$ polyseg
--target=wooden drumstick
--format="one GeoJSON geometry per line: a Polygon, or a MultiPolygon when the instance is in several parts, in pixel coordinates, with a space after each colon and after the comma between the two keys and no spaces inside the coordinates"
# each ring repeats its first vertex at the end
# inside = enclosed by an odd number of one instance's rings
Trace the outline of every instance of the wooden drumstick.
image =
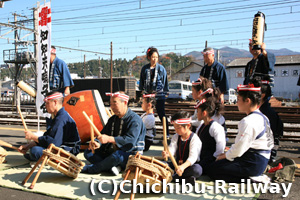
{"type": "Polygon", "coordinates": [[[26,132],[28,129],[22,114],[19,106],[17,106],[18,111],[20,115],[23,125],[25,129],[26,132]]]}
{"type": "Polygon", "coordinates": [[[14,149],[18,151],[18,148],[4,141],[0,140],[0,146],[3,146],[14,149]]]}
{"type": "MultiPolygon", "coordinates": [[[[168,144],[167,143],[166,125],[166,120],[164,116],[163,118],[163,139],[164,151],[167,151],[167,149],[164,143],[168,144]]],[[[166,161],[169,159],[167,157],[163,159],[166,161]]]]}
{"type": "MultiPolygon", "coordinates": [[[[123,180],[123,181],[127,180],[129,175],[131,171],[129,167],[123,180]]],[[[114,200],[118,200],[121,193],[121,192],[120,188],[115,196],[114,200]]],[[[136,159],[139,155],[139,152],[137,152],[135,156],[136,159]]]]}
{"type": "Polygon", "coordinates": [[[112,116],[108,109],[106,107],[105,109],[107,114],[110,118],[112,116]]]}
{"type": "MultiPolygon", "coordinates": [[[[91,140],[93,143],[94,139],[94,130],[93,126],[89,126],[91,127],[91,140]]],[[[94,144],[92,143],[91,147],[93,148],[91,149],[93,154],[95,153],[94,148],[94,144]]],[[[93,117],[91,114],[90,119],[93,123],[93,117]]]]}
{"type": "Polygon", "coordinates": [[[166,119],[167,118],[163,117],[163,134],[164,138],[163,139],[163,143],[165,151],[167,151],[172,162],[174,166],[175,170],[176,172],[178,168],[178,167],[177,163],[175,159],[171,153],[170,154],[169,148],[167,143],[167,139],[166,126],[166,119]]]}
{"type": "Polygon", "coordinates": [[[101,133],[100,132],[94,124],[90,119],[84,110],[83,112],[82,112],[85,117],[89,123],[93,128],[95,132],[97,135],[97,136],[101,136],[101,133]]]}

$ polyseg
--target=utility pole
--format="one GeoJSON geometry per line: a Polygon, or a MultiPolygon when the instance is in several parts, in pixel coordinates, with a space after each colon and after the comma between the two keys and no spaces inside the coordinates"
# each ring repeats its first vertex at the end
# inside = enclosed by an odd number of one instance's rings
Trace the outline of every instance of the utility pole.
{"type": "Polygon", "coordinates": [[[172,62],[170,57],[170,64],[169,68],[170,72],[170,79],[171,77],[171,66],[172,62]]]}
{"type": "Polygon", "coordinates": [[[85,61],[86,63],[86,57],[84,53],[84,80],[86,77],[86,66],[85,61]]]}
{"type": "Polygon", "coordinates": [[[112,94],[113,90],[113,52],[112,47],[113,49],[112,45],[112,41],[111,43],[111,53],[110,51],[111,54],[110,65],[111,63],[110,68],[111,66],[111,70],[110,73],[111,71],[110,76],[110,87],[111,85],[110,91],[112,94]]]}
{"type": "Polygon", "coordinates": [[[102,78],[101,64],[100,55],[99,58],[99,73],[98,77],[101,78],[102,78]]]}

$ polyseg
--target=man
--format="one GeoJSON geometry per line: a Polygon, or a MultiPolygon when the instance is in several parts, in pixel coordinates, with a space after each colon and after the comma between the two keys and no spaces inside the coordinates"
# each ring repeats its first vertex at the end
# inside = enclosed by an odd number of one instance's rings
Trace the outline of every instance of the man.
{"type": "Polygon", "coordinates": [[[51,62],[49,76],[50,91],[55,90],[57,90],[64,94],[66,96],[70,94],[70,87],[73,87],[74,85],[67,65],[63,60],[59,59],[56,55],[56,48],[53,46],[51,46],[51,51],[50,64],[51,62]]]}
{"type": "Polygon", "coordinates": [[[214,49],[209,47],[204,49],[202,53],[204,58],[205,64],[206,65],[202,68],[200,72],[200,76],[202,76],[212,81],[212,82],[214,86],[215,87],[219,88],[222,94],[221,93],[220,100],[223,105],[224,103],[224,93],[228,92],[229,86],[226,71],[224,66],[219,62],[215,60],[214,53],[214,49]]]}
{"type": "Polygon", "coordinates": [[[128,108],[128,103],[129,97],[123,92],[118,92],[114,93],[107,93],[108,96],[111,96],[110,103],[111,109],[115,114],[110,118],[105,126],[101,132],[102,135],[98,137],[95,141],[90,141],[90,148],[85,151],[84,156],[92,165],[86,165],[81,172],[83,173],[96,174],[105,171],[112,171],[116,175],[120,172],[120,167],[125,169],[128,159],[129,155],[133,155],[137,152],[142,152],[144,148],[144,143],[146,131],[145,127],[142,120],[138,115],[128,108]],[[91,150],[90,150],[94,145],[95,153],[93,154],[91,150]]]}
{"type": "Polygon", "coordinates": [[[25,145],[21,145],[19,148],[19,152],[23,153],[25,158],[31,161],[37,161],[43,154],[43,150],[46,149],[52,142],[56,146],[64,149],[75,155],[79,154],[80,146],[80,139],[77,128],[75,122],[65,110],[62,106],[63,104],[63,94],[59,92],[50,92],[44,100],[46,105],[47,112],[54,115],[52,122],[49,129],[45,132],[43,136],[38,137],[28,130],[25,131],[25,138],[32,141],[25,145]],[[29,154],[24,154],[29,150],[30,150],[29,154]]]}
{"type": "Polygon", "coordinates": [[[245,78],[243,84],[246,85],[254,78],[258,76],[261,77],[261,80],[265,80],[270,82],[270,86],[273,87],[274,85],[274,67],[276,59],[274,54],[266,51],[266,47],[265,43],[262,44],[261,49],[252,49],[252,41],[250,38],[249,43],[249,50],[252,55],[253,55],[253,59],[247,63],[244,76],[245,78]]]}

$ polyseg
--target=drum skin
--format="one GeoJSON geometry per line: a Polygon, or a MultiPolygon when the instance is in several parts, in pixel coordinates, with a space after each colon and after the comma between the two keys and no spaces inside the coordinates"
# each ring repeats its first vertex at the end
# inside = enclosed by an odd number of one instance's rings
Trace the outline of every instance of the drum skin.
{"type": "Polygon", "coordinates": [[[88,116],[93,115],[93,121],[98,130],[101,131],[108,120],[108,116],[106,113],[104,105],[101,97],[98,90],[85,90],[83,91],[79,91],[71,94],[65,97],[63,105],[65,109],[70,115],[76,123],[80,138],[81,138],[81,143],[85,143],[90,141],[91,130],[90,125],[84,116],[82,112],[85,111],[88,116]]]}

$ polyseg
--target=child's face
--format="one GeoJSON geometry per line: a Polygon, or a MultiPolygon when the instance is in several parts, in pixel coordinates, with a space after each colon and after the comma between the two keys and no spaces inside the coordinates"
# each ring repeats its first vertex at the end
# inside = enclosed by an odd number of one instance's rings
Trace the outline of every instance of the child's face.
{"type": "Polygon", "coordinates": [[[197,117],[198,121],[205,119],[204,118],[203,112],[201,108],[197,108],[197,117]]]}
{"type": "Polygon", "coordinates": [[[183,126],[179,124],[176,124],[175,122],[174,126],[175,132],[179,135],[181,136],[187,134],[189,132],[190,124],[188,124],[184,126],[183,126]]]}
{"type": "Polygon", "coordinates": [[[143,99],[142,106],[143,111],[147,111],[149,106],[149,103],[147,103],[146,99],[143,99]]]}
{"type": "Polygon", "coordinates": [[[246,109],[248,106],[248,104],[244,101],[242,96],[238,95],[237,99],[237,103],[239,111],[243,111],[242,112],[246,111],[246,109]]]}
{"type": "Polygon", "coordinates": [[[192,87],[192,96],[194,100],[200,100],[200,95],[202,92],[202,90],[198,91],[197,91],[195,87],[192,87]]]}

